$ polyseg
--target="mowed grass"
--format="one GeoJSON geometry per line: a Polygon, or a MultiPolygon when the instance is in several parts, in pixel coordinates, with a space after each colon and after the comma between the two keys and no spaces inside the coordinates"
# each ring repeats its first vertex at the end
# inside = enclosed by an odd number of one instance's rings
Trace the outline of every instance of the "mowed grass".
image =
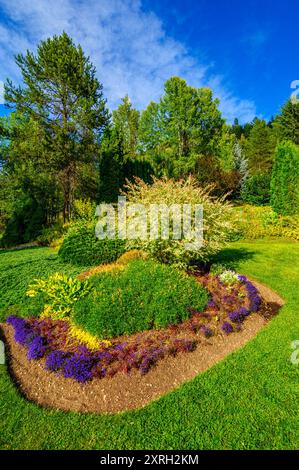
{"type": "MultiPolygon", "coordinates": [[[[87,415],[46,410],[28,402],[20,396],[7,373],[5,366],[0,366],[0,448],[5,449],[293,449],[299,448],[299,366],[293,365],[290,360],[292,341],[299,340],[299,243],[256,241],[248,243],[235,243],[218,257],[239,263],[239,271],[267,284],[277,291],[285,300],[286,304],[277,317],[249,343],[243,348],[195,379],[159,400],[138,411],[112,416],[87,415]]],[[[59,265],[49,250],[24,250],[24,257],[31,257],[35,270],[31,271],[30,263],[25,267],[22,263],[22,252],[0,253],[2,280],[6,278],[5,266],[14,264],[14,269],[7,270],[5,290],[18,285],[17,279],[18,273],[24,275],[28,268],[26,279],[36,276],[39,262],[46,270],[47,262],[59,265]]],[[[73,268],[60,266],[71,272],[73,268]]],[[[25,280],[19,279],[23,286],[25,280]]]]}
{"type": "Polygon", "coordinates": [[[0,250],[0,322],[6,317],[8,313],[16,313],[30,305],[30,300],[25,294],[29,284],[33,279],[38,278],[47,277],[55,272],[61,272],[71,275],[76,275],[83,271],[85,267],[78,267],[61,261],[55,251],[48,248],[30,248],[32,249],[13,250],[15,251],[5,250],[0,250]]]}

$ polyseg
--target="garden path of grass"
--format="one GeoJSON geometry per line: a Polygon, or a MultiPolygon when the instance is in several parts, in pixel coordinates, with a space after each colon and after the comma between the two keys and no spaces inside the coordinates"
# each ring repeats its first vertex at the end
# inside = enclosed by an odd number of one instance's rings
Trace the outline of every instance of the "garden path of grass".
{"type": "MultiPolygon", "coordinates": [[[[96,416],[45,410],[25,400],[19,395],[8,374],[5,366],[0,366],[0,448],[5,449],[293,449],[299,448],[299,365],[294,365],[290,362],[291,342],[299,339],[299,244],[281,241],[236,242],[221,254],[221,258],[239,263],[239,271],[268,285],[285,299],[286,303],[279,315],[246,346],[192,381],[141,410],[114,416],[96,416]]],[[[16,252],[0,252],[0,306],[3,316],[5,304],[21,303],[19,296],[25,289],[28,280],[60,269],[75,274],[78,270],[59,262],[49,249],[35,249],[16,252]]]]}

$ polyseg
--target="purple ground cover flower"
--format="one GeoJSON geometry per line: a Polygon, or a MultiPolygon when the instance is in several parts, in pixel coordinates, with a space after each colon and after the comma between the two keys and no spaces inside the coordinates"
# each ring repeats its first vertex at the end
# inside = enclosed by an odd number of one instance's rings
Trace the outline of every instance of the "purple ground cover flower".
{"type": "Polygon", "coordinates": [[[238,275],[239,281],[243,284],[245,284],[247,281],[247,277],[243,275],[238,275]]]}
{"type": "Polygon", "coordinates": [[[233,323],[242,323],[245,319],[250,313],[250,311],[244,307],[242,307],[237,310],[228,314],[229,318],[233,323]]]}
{"type": "Polygon", "coordinates": [[[261,305],[261,298],[256,287],[250,282],[248,281],[246,284],[246,289],[247,291],[250,304],[250,310],[254,312],[257,312],[259,309],[261,305]]]}
{"type": "Polygon", "coordinates": [[[29,344],[33,341],[36,336],[32,329],[26,320],[12,315],[7,318],[6,323],[10,324],[14,329],[14,337],[16,342],[23,345],[29,344]]]}
{"type": "Polygon", "coordinates": [[[95,364],[94,358],[90,357],[83,356],[78,354],[74,354],[73,356],[66,360],[63,369],[63,373],[66,378],[71,378],[83,383],[92,378],[92,368],[95,364]]]}
{"type": "Polygon", "coordinates": [[[48,350],[48,345],[44,337],[40,336],[36,336],[30,344],[28,351],[28,358],[29,360],[42,358],[46,353],[48,350]]]}
{"type": "Polygon", "coordinates": [[[234,330],[232,324],[228,322],[224,322],[221,327],[222,331],[223,331],[228,334],[232,333],[234,330]]]}
{"type": "Polygon", "coordinates": [[[46,361],[45,365],[46,369],[53,371],[57,371],[61,369],[64,365],[67,359],[68,357],[69,359],[69,354],[63,351],[57,350],[49,353],[46,359],[46,361]]]}
{"type": "Polygon", "coordinates": [[[207,338],[211,338],[209,337],[213,336],[213,332],[212,329],[207,326],[206,327],[205,325],[201,327],[201,330],[204,335],[207,338]]]}

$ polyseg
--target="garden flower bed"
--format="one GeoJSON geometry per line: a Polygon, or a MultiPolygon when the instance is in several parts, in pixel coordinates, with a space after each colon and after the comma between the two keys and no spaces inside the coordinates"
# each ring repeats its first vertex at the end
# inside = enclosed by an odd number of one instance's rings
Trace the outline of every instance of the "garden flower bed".
{"type": "Polygon", "coordinates": [[[100,341],[96,348],[91,348],[79,338],[71,334],[71,324],[67,321],[48,318],[21,318],[10,316],[3,328],[10,352],[12,372],[25,395],[43,405],[57,408],[80,411],[107,412],[115,412],[142,406],[204,370],[244,344],[260,330],[282,304],[282,300],[267,288],[253,283],[243,276],[239,276],[237,282],[228,285],[220,276],[199,273],[195,275],[199,283],[205,287],[209,293],[209,301],[204,311],[200,312],[190,307],[189,318],[178,324],[128,335],[119,336],[107,341],[100,341]]]}

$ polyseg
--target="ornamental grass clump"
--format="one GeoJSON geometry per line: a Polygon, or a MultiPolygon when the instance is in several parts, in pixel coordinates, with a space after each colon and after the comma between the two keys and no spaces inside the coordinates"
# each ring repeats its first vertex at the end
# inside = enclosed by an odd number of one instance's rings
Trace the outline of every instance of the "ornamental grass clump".
{"type": "Polygon", "coordinates": [[[158,239],[151,239],[150,234],[150,224],[148,224],[148,235],[146,239],[128,240],[127,247],[142,249],[152,257],[164,263],[176,265],[185,269],[192,260],[207,261],[213,255],[218,252],[229,239],[234,228],[231,215],[231,205],[226,201],[226,197],[218,198],[212,195],[213,187],[201,188],[193,177],[178,181],[164,178],[160,179],[154,178],[152,184],[148,184],[137,178],[134,183],[128,183],[123,193],[129,203],[141,203],[149,215],[153,204],[165,204],[170,210],[170,216],[173,205],[178,205],[182,208],[184,204],[191,205],[192,209],[190,213],[191,231],[196,230],[196,205],[203,205],[203,217],[202,246],[195,245],[190,249],[190,241],[193,242],[190,232],[182,230],[181,237],[174,239],[173,218],[169,226],[169,239],[162,239],[161,234],[161,219],[155,219],[159,236],[158,239]]]}

